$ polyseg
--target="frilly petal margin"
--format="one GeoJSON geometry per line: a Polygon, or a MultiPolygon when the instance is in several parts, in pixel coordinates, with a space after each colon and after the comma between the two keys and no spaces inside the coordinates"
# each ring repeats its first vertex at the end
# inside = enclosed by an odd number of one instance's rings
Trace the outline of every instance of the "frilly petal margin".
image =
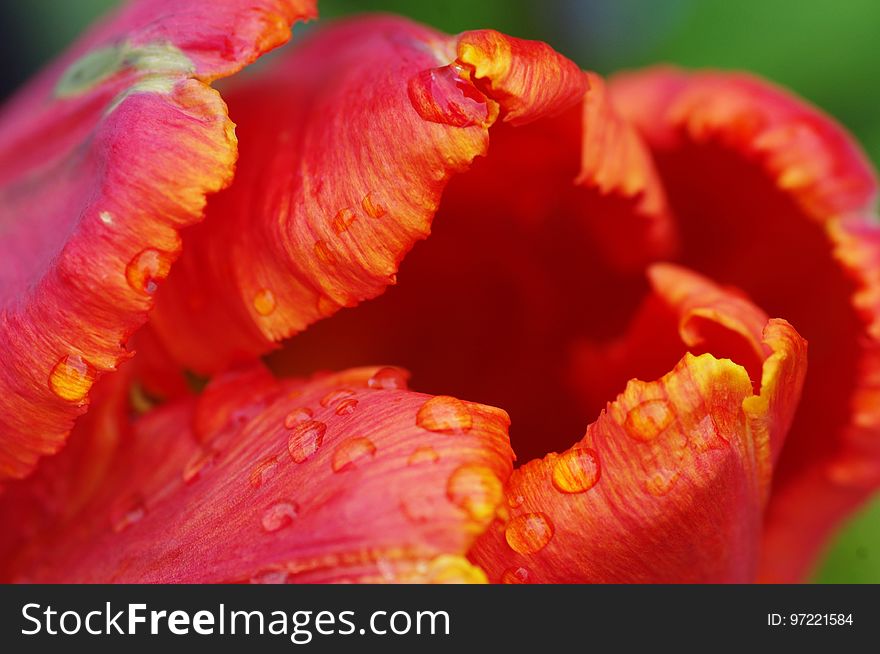
{"type": "Polygon", "coordinates": [[[236,138],[223,101],[207,83],[236,71],[266,51],[288,40],[292,22],[315,15],[311,0],[237,0],[220,4],[186,0],[135,0],[90,33],[6,106],[0,118],[0,381],[0,480],[27,476],[40,456],[55,452],[62,446],[75,418],[86,411],[91,384],[129,355],[123,348],[129,336],[145,321],[157,283],[165,277],[180,248],[178,229],[200,220],[207,195],[230,182],[236,155],[236,138]]]}
{"type": "Polygon", "coordinates": [[[728,359],[687,353],[671,371],[652,383],[634,379],[587,430],[585,436],[569,450],[532,461],[514,472],[506,488],[511,518],[485,534],[470,552],[470,559],[488,571],[489,580],[507,583],[752,582],[757,568],[763,507],[771,485],[772,451],[779,448],[794,411],[806,368],[806,344],[785,320],[769,320],[759,327],[754,320],[763,314],[743,299],[725,292],[699,276],[674,266],[655,266],[651,272],[654,291],[675,313],[682,342],[737,339],[756,345],[763,354],[759,393],[755,393],[747,369],[728,359]],[[725,335],[701,321],[731,332],[725,335]]]}
{"type": "MultiPolygon", "coordinates": [[[[248,368],[215,378],[199,398],[166,404],[135,421],[122,447],[116,448],[100,482],[86,503],[6,559],[4,576],[16,580],[64,582],[485,582],[485,574],[463,557],[474,540],[504,508],[503,482],[511,472],[513,458],[507,435],[509,419],[504,411],[443,396],[430,396],[406,390],[406,372],[388,367],[356,369],[306,380],[276,380],[263,368],[248,368]]],[[[4,510],[21,506],[20,495],[37,482],[41,471],[21,483],[4,510]]],[[[74,443],[52,463],[75,450],[74,443]]]]}
{"type": "Polygon", "coordinates": [[[592,221],[607,261],[619,269],[637,269],[654,260],[672,258],[678,247],[678,238],[663,189],[646,145],[636,130],[615,108],[604,80],[594,73],[586,73],[590,83],[590,91],[585,97],[583,105],[581,168],[576,181],[578,185],[598,191],[591,199],[602,203],[586,208],[584,214],[596,214],[592,221]],[[623,207],[608,202],[612,197],[624,202],[623,207]]]}
{"type": "Polygon", "coordinates": [[[771,314],[789,319],[810,342],[811,369],[785,451],[781,454],[766,519],[761,579],[774,582],[803,581],[834,527],[880,486],[880,300],[880,223],[876,217],[877,181],[874,170],[849,134],[825,114],[771,84],[744,74],[708,71],[691,73],[663,67],[619,76],[608,85],[616,106],[637,128],[650,146],[683,237],[682,262],[743,289],[771,314]]]}
{"type": "Polygon", "coordinates": [[[208,372],[267,353],[280,340],[339,310],[380,294],[395,281],[400,262],[417,241],[427,237],[443,191],[452,174],[467,170],[474,158],[487,154],[490,127],[499,117],[515,125],[558,114],[582,100],[588,81],[577,66],[540,43],[519,40],[491,31],[466,32],[453,38],[400,18],[376,17],[346,21],[318,30],[248,85],[230,87],[225,96],[238,123],[243,148],[234,184],[209,202],[210,227],[191,230],[181,261],[159,294],[152,324],[170,352],[195,371],[208,372]],[[208,329],[221,322],[225,330],[208,329]]]}

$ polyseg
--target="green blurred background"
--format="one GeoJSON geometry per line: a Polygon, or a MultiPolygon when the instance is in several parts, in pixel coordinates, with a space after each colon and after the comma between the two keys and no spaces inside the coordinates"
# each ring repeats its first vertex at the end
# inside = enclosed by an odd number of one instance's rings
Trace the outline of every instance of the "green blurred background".
{"type": "MultiPolygon", "coordinates": [[[[836,117],[856,134],[876,165],[880,162],[880,0],[479,0],[320,0],[319,7],[323,18],[368,11],[388,11],[406,15],[451,33],[488,26],[516,36],[545,40],[584,67],[603,73],[665,61],[693,67],[704,66],[747,69],[791,88],[836,117]]],[[[94,18],[118,3],[114,0],[31,0],[0,3],[0,96],[6,96],[38,68],[62,50],[94,18]]],[[[880,498],[849,521],[836,538],[815,578],[820,582],[880,582],[880,498]]]]}

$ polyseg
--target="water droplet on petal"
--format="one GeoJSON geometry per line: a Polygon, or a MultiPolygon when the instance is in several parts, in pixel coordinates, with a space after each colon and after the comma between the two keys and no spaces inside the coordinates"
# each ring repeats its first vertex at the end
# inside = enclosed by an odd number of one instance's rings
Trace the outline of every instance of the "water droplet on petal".
{"type": "Polygon", "coordinates": [[[366,214],[373,218],[377,219],[383,217],[387,212],[386,208],[378,202],[377,202],[372,193],[368,193],[362,200],[362,207],[366,214]]]}
{"type": "Polygon", "coordinates": [[[125,271],[126,280],[132,289],[139,292],[152,294],[158,289],[158,282],[164,279],[168,274],[172,265],[171,254],[152,248],[147,248],[135,255],[127,265],[125,271]]]}
{"type": "Polygon", "coordinates": [[[411,103],[421,118],[428,121],[458,127],[466,127],[474,125],[487,125],[489,110],[485,96],[468,80],[462,78],[463,68],[453,64],[422,71],[411,78],[408,83],[408,94],[411,103]]]}
{"type": "Polygon", "coordinates": [[[524,513],[512,518],[505,529],[505,538],[509,546],[516,552],[522,554],[531,554],[537,552],[546,547],[553,537],[554,528],[548,516],[542,513],[524,513]]]}
{"type": "Polygon", "coordinates": [[[345,399],[336,406],[335,413],[340,416],[348,415],[352,414],[355,410],[358,404],[358,400],[354,399],[345,399]]]}
{"type": "Polygon", "coordinates": [[[85,398],[94,382],[97,374],[95,369],[84,359],[78,355],[66,355],[57,362],[50,372],[48,382],[51,391],[61,399],[73,402],[79,402],[85,398]]]}
{"type": "Polygon", "coordinates": [[[628,435],[637,440],[646,442],[652,440],[669,426],[674,418],[673,410],[666,400],[656,399],[642,402],[630,409],[626,417],[624,426],[628,435]]]}
{"type": "Polygon", "coordinates": [[[250,476],[250,483],[253,488],[260,488],[274,475],[280,462],[277,457],[273,456],[264,459],[257,464],[253,469],[250,476]]]}
{"type": "Polygon", "coordinates": [[[327,393],[320,401],[321,406],[327,407],[339,401],[354,395],[354,391],[346,388],[338,388],[340,389],[335,389],[327,393]]]}
{"type": "Polygon", "coordinates": [[[435,518],[441,511],[441,504],[448,506],[442,496],[439,498],[433,495],[424,494],[424,491],[415,490],[401,500],[400,505],[401,510],[404,515],[410,522],[417,523],[423,523],[428,522],[435,518]]]}
{"type": "Polygon", "coordinates": [[[276,309],[277,303],[274,293],[265,287],[257,292],[253,299],[253,305],[256,312],[262,316],[267,316],[273,313],[276,309]]]}
{"type": "Polygon", "coordinates": [[[420,427],[429,431],[450,434],[462,434],[468,432],[472,426],[472,417],[466,404],[456,398],[447,396],[436,396],[427,401],[419,410],[416,417],[416,424],[420,427]]]}
{"type": "Polygon", "coordinates": [[[720,432],[712,416],[707,414],[687,434],[683,434],[683,441],[680,445],[677,454],[682,459],[684,455],[684,450],[688,444],[697,452],[701,453],[713,449],[718,449],[724,447],[728,442],[727,438],[720,432]]]}
{"type": "Polygon", "coordinates": [[[385,390],[406,389],[407,385],[408,374],[404,371],[398,368],[392,367],[385,367],[380,369],[367,381],[368,388],[385,390]]]}
{"type": "Polygon", "coordinates": [[[408,465],[417,465],[425,463],[436,463],[440,458],[435,449],[429,445],[424,445],[416,448],[410,455],[407,461],[408,465]]]}
{"type": "Polygon", "coordinates": [[[517,495],[512,495],[508,496],[508,503],[511,508],[516,508],[521,507],[525,500],[524,496],[520,494],[515,494],[517,495]]]}
{"type": "Polygon", "coordinates": [[[303,423],[296,426],[290,435],[288,441],[288,452],[295,463],[302,463],[312,457],[322,445],[325,432],[327,428],[325,423],[318,421],[311,420],[303,423]]]}
{"type": "Polygon", "coordinates": [[[332,461],[332,468],[334,472],[342,472],[350,470],[364,463],[375,456],[377,449],[375,445],[369,438],[361,437],[352,437],[342,442],[335,450],[332,461]]]}
{"type": "Polygon", "coordinates": [[[290,576],[289,572],[285,570],[266,570],[255,573],[249,580],[251,584],[287,584],[289,580],[290,576]]]}
{"type": "Polygon", "coordinates": [[[332,224],[334,231],[337,235],[341,234],[347,231],[351,225],[356,221],[356,214],[349,208],[343,208],[334,217],[332,224]]]}
{"type": "Polygon", "coordinates": [[[485,466],[477,464],[465,464],[458,467],[449,478],[447,485],[447,496],[452,503],[463,509],[475,520],[483,522],[489,520],[495,515],[499,505],[503,499],[503,485],[493,470],[485,466]]]}
{"type": "Polygon", "coordinates": [[[220,454],[215,449],[209,448],[200,450],[194,453],[184,467],[182,473],[183,481],[188,484],[193,483],[204,475],[214,464],[220,454]]]}
{"type": "Polygon", "coordinates": [[[142,519],[146,513],[146,509],[142,500],[136,497],[132,497],[114,507],[111,511],[110,519],[112,528],[115,533],[120,533],[142,519]]]}
{"type": "Polygon", "coordinates": [[[284,420],[284,426],[288,429],[293,429],[299,425],[312,419],[313,415],[313,411],[307,407],[299,407],[294,409],[287,414],[284,420]]]}
{"type": "Polygon", "coordinates": [[[507,569],[503,572],[501,580],[503,584],[526,584],[530,583],[530,574],[527,568],[523,567],[512,567],[507,569]]]}
{"type": "Polygon", "coordinates": [[[679,472],[665,469],[661,469],[652,473],[645,482],[645,488],[650,494],[658,497],[668,494],[679,477],[679,472]]]}
{"type": "Polygon", "coordinates": [[[576,446],[557,457],[552,470],[552,478],[554,486],[559,490],[565,493],[581,493],[593,488],[600,478],[601,470],[597,453],[592,449],[580,446],[576,446]]]}
{"type": "Polygon", "coordinates": [[[102,211],[99,213],[99,217],[102,223],[106,225],[111,225],[113,222],[113,217],[111,213],[106,211],[102,211]]]}
{"type": "Polygon", "coordinates": [[[327,242],[318,240],[314,243],[314,252],[319,261],[325,264],[330,264],[335,261],[335,257],[327,242]]]}
{"type": "Polygon", "coordinates": [[[266,509],[261,519],[261,523],[264,530],[271,533],[279,530],[290,525],[298,514],[298,506],[292,502],[283,501],[274,504],[266,509]]]}

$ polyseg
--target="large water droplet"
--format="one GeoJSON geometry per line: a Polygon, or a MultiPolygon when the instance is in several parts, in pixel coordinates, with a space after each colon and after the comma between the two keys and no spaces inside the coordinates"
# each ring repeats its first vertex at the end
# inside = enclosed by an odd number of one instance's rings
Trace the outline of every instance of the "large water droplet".
{"type": "Polygon", "coordinates": [[[276,309],[277,303],[274,293],[270,290],[266,288],[262,288],[256,293],[253,299],[253,305],[256,312],[262,316],[267,316],[273,313],[276,309]]]}
{"type": "Polygon", "coordinates": [[[646,490],[652,495],[659,497],[668,494],[678,480],[679,472],[666,469],[659,469],[652,473],[647,479],[645,483],[646,490]]]}
{"type": "Polygon", "coordinates": [[[646,442],[654,439],[671,424],[674,418],[673,410],[666,400],[656,399],[642,402],[630,409],[626,417],[624,426],[628,435],[637,440],[646,442]]]}
{"type": "Polygon", "coordinates": [[[414,490],[401,500],[400,505],[401,510],[405,517],[411,522],[420,524],[428,522],[437,517],[441,510],[440,504],[446,504],[442,497],[439,498],[433,495],[426,494],[418,490],[414,490]]]}
{"type": "Polygon", "coordinates": [[[355,411],[358,404],[358,400],[354,399],[345,399],[339,403],[336,407],[335,411],[336,415],[343,416],[352,414],[355,411]]]}
{"type": "Polygon", "coordinates": [[[288,429],[293,429],[299,425],[312,419],[313,415],[313,411],[307,407],[298,407],[289,412],[284,419],[284,426],[288,429]]]}
{"type": "Polygon", "coordinates": [[[261,519],[262,528],[267,532],[274,532],[290,525],[298,514],[298,506],[294,503],[282,501],[274,504],[265,510],[261,519]]]}
{"type": "Polygon", "coordinates": [[[553,537],[554,528],[548,516],[542,513],[524,513],[512,518],[505,529],[505,538],[509,546],[516,552],[522,554],[531,554],[537,552],[546,547],[553,537]]]}
{"type": "Polygon", "coordinates": [[[361,437],[352,437],[342,442],[335,450],[332,461],[332,468],[334,472],[342,472],[354,469],[357,466],[362,465],[367,461],[375,456],[377,449],[375,445],[369,438],[361,437]]]}
{"type": "Polygon", "coordinates": [[[684,448],[689,444],[697,453],[702,453],[712,449],[716,449],[723,448],[728,442],[724,435],[719,431],[715,422],[711,415],[705,415],[686,435],[683,434],[683,444],[681,445],[679,458],[683,458],[684,454],[684,448]]]}
{"type": "Polygon", "coordinates": [[[68,355],[61,358],[50,371],[48,382],[50,390],[61,399],[73,402],[79,402],[85,398],[94,382],[97,374],[95,369],[84,359],[78,355],[68,355]]]}
{"type": "Polygon", "coordinates": [[[296,426],[290,435],[288,441],[288,452],[295,463],[302,463],[312,457],[322,445],[325,432],[327,428],[325,423],[318,421],[311,420],[303,423],[296,426]]]}
{"type": "Polygon", "coordinates": [[[330,405],[354,395],[354,391],[347,388],[339,388],[329,391],[320,401],[321,406],[325,407],[329,407],[330,405]]]}
{"type": "Polygon", "coordinates": [[[552,478],[554,486],[559,490],[566,493],[581,493],[593,488],[600,478],[601,470],[597,453],[592,449],[580,446],[576,446],[557,457],[552,470],[552,478]]]}
{"type": "Polygon", "coordinates": [[[456,398],[447,396],[436,396],[427,401],[419,410],[416,417],[416,424],[420,427],[429,431],[450,434],[464,434],[472,428],[472,417],[466,404],[456,398]]]}
{"type": "Polygon", "coordinates": [[[203,476],[215,463],[220,453],[211,447],[206,449],[202,449],[194,453],[184,467],[182,473],[183,481],[188,484],[193,483],[203,476]]]}
{"type": "Polygon", "coordinates": [[[503,498],[503,485],[493,470],[480,464],[465,464],[458,467],[449,478],[447,485],[447,495],[451,502],[463,509],[475,520],[482,522],[491,519],[495,514],[503,498]]]}
{"type": "Polygon", "coordinates": [[[251,584],[287,584],[291,575],[286,570],[270,569],[255,573],[249,580],[251,584]]]}
{"type": "Polygon", "coordinates": [[[408,465],[416,465],[428,463],[436,463],[440,458],[435,449],[429,445],[424,445],[416,448],[410,455],[407,460],[408,465]]]}
{"type": "Polygon", "coordinates": [[[257,464],[252,470],[250,476],[250,483],[253,488],[260,488],[274,475],[280,462],[276,456],[272,456],[264,459],[257,464]]]}
{"type": "Polygon", "coordinates": [[[489,110],[485,96],[469,81],[461,77],[466,72],[458,65],[452,64],[447,66],[425,70],[413,76],[408,83],[408,93],[411,103],[421,118],[428,121],[458,127],[466,127],[474,125],[484,125],[488,124],[489,110]]]}
{"type": "Polygon", "coordinates": [[[337,235],[341,234],[347,231],[351,225],[356,221],[356,214],[349,208],[342,208],[334,217],[332,224],[334,231],[337,235]]]}
{"type": "Polygon", "coordinates": [[[398,368],[392,367],[385,367],[378,370],[367,382],[369,388],[385,390],[406,389],[407,385],[408,374],[404,371],[398,368]]]}
{"type": "Polygon", "coordinates": [[[332,264],[335,260],[335,255],[326,242],[320,240],[315,242],[314,247],[314,252],[319,261],[325,264],[332,264]]]}
{"type": "Polygon", "coordinates": [[[128,283],[134,290],[148,294],[152,294],[157,290],[159,282],[167,277],[171,266],[171,254],[152,248],[147,248],[136,254],[126,266],[125,275],[128,283]]]}
{"type": "Polygon", "coordinates": [[[530,578],[530,573],[528,569],[524,567],[512,567],[507,569],[503,572],[501,580],[503,584],[526,584],[531,583],[530,578]]]}
{"type": "Polygon", "coordinates": [[[387,212],[386,208],[376,200],[372,193],[368,193],[362,200],[362,207],[366,214],[373,218],[377,219],[383,217],[387,212]]]}

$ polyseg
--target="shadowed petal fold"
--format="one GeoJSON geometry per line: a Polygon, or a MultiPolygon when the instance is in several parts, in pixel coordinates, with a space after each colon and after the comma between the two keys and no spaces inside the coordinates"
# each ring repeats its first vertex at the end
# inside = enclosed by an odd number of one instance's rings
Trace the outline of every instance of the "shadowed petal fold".
{"type": "MultiPolygon", "coordinates": [[[[314,33],[249,84],[231,85],[226,95],[242,139],[242,155],[234,184],[208,204],[211,221],[189,233],[182,261],[158,297],[154,328],[174,355],[194,370],[209,371],[268,352],[282,339],[339,310],[377,296],[396,282],[400,262],[417,241],[426,238],[450,178],[486,155],[497,134],[500,150],[518,148],[508,167],[516,167],[536,134],[558,132],[558,138],[544,146],[551,163],[543,174],[563,176],[570,195],[579,186],[589,197],[615,196],[620,218],[644,212],[630,233],[658,231],[656,252],[666,247],[665,201],[648,158],[634,131],[614,115],[599,78],[592,76],[597,95],[588,90],[591,78],[544,44],[519,40],[488,30],[448,36],[402,19],[379,17],[342,22],[314,33]],[[597,159],[591,153],[600,145],[623,154],[597,159]],[[567,170],[569,152],[577,159],[584,152],[582,167],[567,170]],[[222,331],[207,328],[220,322],[226,326],[222,331]]],[[[527,182],[539,202],[551,194],[537,178],[527,182]]],[[[591,210],[579,199],[578,216],[598,214],[603,205],[591,210]]],[[[609,217],[607,230],[622,229],[609,217]]]]}
{"type": "Polygon", "coordinates": [[[291,22],[314,14],[312,1],[256,0],[210,3],[187,0],[141,0],[132,2],[95,29],[12,100],[0,115],[0,434],[0,478],[23,477],[33,468],[39,456],[58,451],[77,416],[85,412],[91,385],[128,355],[123,347],[131,333],[144,322],[157,284],[166,276],[181,247],[177,230],[200,219],[206,196],[229,183],[236,154],[236,139],[222,99],[207,83],[234,72],[264,52],[288,40],[291,22]]]}
{"type": "Polygon", "coordinates": [[[490,127],[499,116],[519,124],[564,111],[582,98],[587,81],[579,69],[545,45],[506,37],[496,32],[470,32],[451,37],[403,19],[378,17],[345,21],[315,33],[251,83],[230,88],[226,94],[243,144],[235,183],[209,203],[210,225],[192,230],[180,266],[158,298],[154,326],[170,350],[188,366],[204,373],[269,351],[277,341],[340,309],[381,294],[396,278],[399,263],[414,244],[427,236],[443,189],[452,174],[466,170],[475,157],[486,154],[490,127]],[[545,74],[548,81],[537,86],[528,82],[545,74]],[[220,321],[225,330],[207,329],[220,321]]]}
{"type": "Polygon", "coordinates": [[[770,84],[743,74],[712,72],[689,73],[666,68],[619,76],[609,84],[616,107],[636,126],[649,145],[680,230],[682,263],[743,289],[768,313],[787,319],[810,341],[810,371],[787,445],[780,457],[766,523],[761,576],[767,581],[796,582],[806,576],[831,530],[880,485],[880,416],[878,364],[880,357],[878,283],[880,259],[880,229],[876,216],[877,183],[874,172],[852,138],[828,116],[770,84]]]}
{"type": "MultiPolygon", "coordinates": [[[[430,396],[406,390],[406,372],[395,368],[358,369],[301,380],[276,380],[263,368],[250,368],[226,374],[212,381],[198,399],[184,400],[155,409],[134,422],[106,465],[101,480],[84,504],[7,555],[5,576],[20,580],[96,582],[294,582],[407,581],[485,582],[485,574],[463,556],[503,506],[503,482],[510,474],[513,457],[507,437],[508,416],[501,410],[444,396],[430,396]]],[[[0,504],[7,516],[38,481],[39,474],[20,483],[9,504],[0,504]]]]}
{"type": "MultiPolygon", "coordinates": [[[[486,533],[470,552],[471,559],[486,569],[490,580],[508,583],[585,582],[746,582],[752,580],[757,566],[763,508],[770,488],[773,453],[779,450],[795,408],[806,367],[806,344],[784,320],[770,320],[745,300],[684,269],[665,265],[650,270],[655,298],[666,306],[668,326],[680,333],[680,347],[760,354],[758,370],[709,354],[686,353],[672,370],[655,381],[633,380],[587,429],[583,438],[570,449],[532,461],[514,472],[506,488],[510,511],[509,521],[486,533]]],[[[642,348],[657,347],[634,338],[631,344],[637,357],[642,348]]]]}

